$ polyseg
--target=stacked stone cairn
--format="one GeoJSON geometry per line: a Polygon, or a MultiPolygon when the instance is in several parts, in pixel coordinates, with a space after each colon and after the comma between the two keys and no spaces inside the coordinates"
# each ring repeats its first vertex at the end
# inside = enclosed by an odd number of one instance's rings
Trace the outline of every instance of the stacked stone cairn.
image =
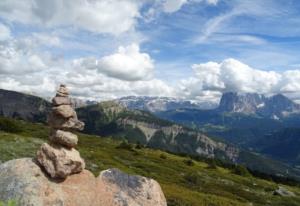
{"type": "Polygon", "coordinates": [[[73,132],[76,130],[83,130],[84,126],[84,123],[78,120],[77,115],[75,111],[72,107],[70,98],[69,97],[69,92],[65,85],[61,85],[57,91],[56,96],[52,100],[53,107],[51,112],[48,117],[48,123],[50,127],[50,143],[44,143],[38,151],[37,154],[37,161],[51,178],[55,178],[64,179],[68,176],[72,174],[79,173],[85,168],[85,162],[80,156],[79,152],[74,148],[78,142],[78,137],[73,132]]]}

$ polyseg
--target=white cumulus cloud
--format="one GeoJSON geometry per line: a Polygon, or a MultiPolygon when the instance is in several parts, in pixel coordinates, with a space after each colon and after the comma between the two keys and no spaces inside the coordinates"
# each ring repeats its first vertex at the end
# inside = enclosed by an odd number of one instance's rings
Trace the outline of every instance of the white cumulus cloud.
{"type": "Polygon", "coordinates": [[[178,11],[186,2],[187,4],[187,0],[165,0],[164,4],[163,2],[163,7],[165,12],[170,13],[178,11]]]}
{"type": "Polygon", "coordinates": [[[80,59],[78,63],[75,60],[75,65],[85,69],[96,69],[99,73],[106,74],[107,76],[130,81],[134,81],[146,79],[150,79],[152,77],[154,68],[153,61],[150,56],[146,53],[140,52],[140,47],[136,44],[132,44],[126,47],[120,46],[117,52],[113,54],[103,57],[99,59],[92,58],[80,59]]]}
{"type": "Polygon", "coordinates": [[[206,0],[206,1],[208,4],[217,5],[217,4],[219,0],[206,0]]]}
{"type": "Polygon", "coordinates": [[[260,93],[269,95],[278,93],[282,93],[295,99],[299,99],[299,95],[300,87],[300,70],[287,70],[282,72],[270,71],[266,71],[253,68],[235,59],[226,59],[220,63],[214,62],[210,62],[192,65],[192,69],[194,70],[194,76],[180,81],[180,90],[186,98],[197,99],[209,99],[212,101],[217,101],[223,92],[241,92],[260,93]]]}
{"type": "Polygon", "coordinates": [[[24,24],[54,27],[69,26],[78,28],[97,33],[107,33],[117,35],[135,28],[136,20],[139,16],[139,5],[138,1],[128,0],[103,0],[99,1],[93,0],[53,0],[49,1],[41,0],[2,0],[0,3],[0,16],[5,19],[10,21],[23,23],[24,24]]]}
{"type": "Polygon", "coordinates": [[[177,11],[181,9],[182,7],[183,6],[188,3],[197,3],[204,2],[210,5],[217,5],[218,1],[219,0],[163,0],[163,11],[167,13],[172,13],[177,11]]]}
{"type": "Polygon", "coordinates": [[[11,35],[10,29],[6,26],[4,24],[0,23],[0,41],[3,41],[9,39],[11,35]]]}

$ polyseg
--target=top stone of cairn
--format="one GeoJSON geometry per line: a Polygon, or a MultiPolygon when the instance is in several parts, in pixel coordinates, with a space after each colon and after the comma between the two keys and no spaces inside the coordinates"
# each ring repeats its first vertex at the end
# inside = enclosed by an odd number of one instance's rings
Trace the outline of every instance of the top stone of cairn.
{"type": "Polygon", "coordinates": [[[58,90],[57,89],[56,97],[67,97],[69,94],[69,92],[66,86],[67,85],[61,84],[58,90]]]}

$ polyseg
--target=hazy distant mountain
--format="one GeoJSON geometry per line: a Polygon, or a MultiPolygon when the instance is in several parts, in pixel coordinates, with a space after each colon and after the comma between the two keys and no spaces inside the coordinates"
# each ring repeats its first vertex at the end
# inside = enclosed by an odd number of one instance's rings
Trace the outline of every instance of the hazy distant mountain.
{"type": "Polygon", "coordinates": [[[264,103],[266,99],[263,95],[261,95],[254,93],[249,93],[241,94],[232,92],[228,92],[223,94],[219,104],[218,111],[223,112],[236,112],[249,114],[256,113],[259,108],[264,106],[264,103]]]}
{"type": "Polygon", "coordinates": [[[253,93],[240,94],[231,92],[223,94],[218,108],[210,110],[188,109],[178,109],[160,112],[156,114],[162,118],[186,125],[187,126],[199,129],[210,136],[222,138],[232,143],[237,144],[244,148],[253,150],[270,156],[278,160],[282,160],[292,164],[296,163],[300,166],[299,155],[297,151],[298,147],[298,138],[300,138],[300,133],[298,128],[300,128],[300,105],[294,102],[283,95],[279,94],[269,97],[253,93]]]}
{"type": "Polygon", "coordinates": [[[90,105],[97,104],[97,102],[95,101],[88,100],[84,100],[76,98],[70,98],[73,106],[74,108],[78,108],[90,105]]]}
{"type": "Polygon", "coordinates": [[[209,102],[201,102],[185,100],[175,99],[177,98],[161,97],[160,97],[138,96],[126,96],[128,97],[123,97],[114,101],[129,109],[135,109],[153,112],[153,113],[163,111],[171,110],[180,108],[201,109],[212,109],[217,107],[217,104],[209,102]]]}
{"type": "Polygon", "coordinates": [[[257,113],[263,116],[270,117],[275,119],[279,118],[283,118],[296,113],[300,113],[300,105],[287,98],[287,97],[281,94],[277,94],[269,98],[266,98],[262,107],[258,108],[258,109],[257,113]]]}
{"type": "Polygon", "coordinates": [[[224,93],[221,99],[220,104],[217,110],[220,112],[229,112],[249,114],[255,114],[259,116],[271,118],[275,119],[279,119],[287,116],[294,113],[300,113],[300,105],[287,98],[287,97],[281,94],[278,94],[270,97],[266,97],[263,95],[255,93],[248,93],[242,94],[231,92],[227,93],[224,93]]]}

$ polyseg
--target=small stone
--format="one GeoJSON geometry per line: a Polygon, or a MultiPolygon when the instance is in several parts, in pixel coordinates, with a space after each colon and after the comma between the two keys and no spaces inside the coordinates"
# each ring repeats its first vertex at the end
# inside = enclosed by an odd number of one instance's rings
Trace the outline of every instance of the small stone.
{"type": "Polygon", "coordinates": [[[72,174],[80,173],[85,167],[85,163],[84,161],[80,156],[79,152],[73,148],[72,149],[68,149],[63,147],[59,145],[52,144],[50,145],[46,143],[44,143],[38,151],[37,154],[37,158],[38,162],[42,165],[45,170],[50,176],[52,178],[59,178],[64,179],[68,176],[72,174]]]}
{"type": "Polygon", "coordinates": [[[49,126],[55,129],[72,130],[80,130],[80,131],[84,129],[84,123],[80,121],[77,119],[75,114],[74,113],[75,117],[72,117],[68,119],[66,119],[59,115],[52,113],[48,116],[48,122],[49,126]]]}
{"type": "Polygon", "coordinates": [[[56,95],[56,97],[68,97],[68,94],[64,94],[64,93],[57,92],[56,95]]]}
{"type": "Polygon", "coordinates": [[[59,130],[53,130],[50,135],[50,140],[54,143],[61,144],[59,145],[65,146],[69,148],[72,148],[76,146],[78,142],[78,136],[70,132],[59,130]]]}
{"type": "Polygon", "coordinates": [[[53,105],[55,106],[66,105],[71,105],[71,100],[67,97],[63,97],[57,96],[59,97],[54,97],[52,100],[53,105]]]}
{"type": "Polygon", "coordinates": [[[73,117],[75,112],[73,108],[69,105],[59,105],[61,106],[54,107],[52,108],[53,112],[60,115],[65,118],[68,118],[73,117]]]}
{"type": "Polygon", "coordinates": [[[292,192],[281,186],[278,186],[280,187],[276,190],[275,190],[273,194],[276,195],[286,197],[291,197],[295,196],[295,193],[292,192]]]}
{"type": "Polygon", "coordinates": [[[61,86],[60,84],[59,90],[58,88],[57,93],[67,95],[69,95],[69,92],[66,86],[62,84],[61,86]]]}

